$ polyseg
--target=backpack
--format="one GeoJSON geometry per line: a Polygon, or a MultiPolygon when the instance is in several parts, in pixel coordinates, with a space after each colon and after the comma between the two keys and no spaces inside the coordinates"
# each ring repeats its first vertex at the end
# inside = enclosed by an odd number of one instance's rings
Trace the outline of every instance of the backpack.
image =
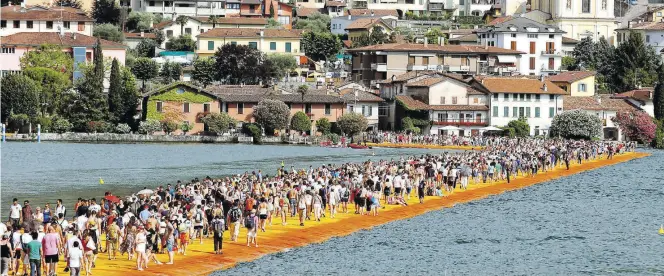
{"type": "Polygon", "coordinates": [[[111,228],[109,232],[108,231],[109,236],[109,240],[117,241],[116,240],[118,239],[118,231],[111,228]]]}
{"type": "Polygon", "coordinates": [[[202,220],[202,215],[200,211],[197,211],[196,215],[195,216],[195,221],[196,223],[200,223],[202,220]]]}
{"type": "Polygon", "coordinates": [[[213,216],[213,212],[212,208],[207,208],[209,209],[205,210],[205,213],[208,218],[212,218],[213,216]]]}
{"type": "Polygon", "coordinates": [[[230,212],[230,218],[231,222],[236,222],[240,219],[241,215],[240,210],[237,208],[232,208],[230,212]]]}
{"type": "Polygon", "coordinates": [[[124,225],[122,216],[118,216],[116,219],[117,225],[121,228],[119,229],[123,229],[124,225]]]}
{"type": "Polygon", "coordinates": [[[255,224],[254,217],[250,216],[247,216],[245,219],[245,226],[247,229],[251,229],[255,228],[255,224]]]}
{"type": "Polygon", "coordinates": [[[348,199],[350,196],[350,192],[347,188],[344,192],[343,197],[344,199],[348,199]]]}
{"type": "Polygon", "coordinates": [[[223,233],[225,229],[225,223],[223,219],[217,219],[213,225],[214,232],[217,233],[223,233]]]}

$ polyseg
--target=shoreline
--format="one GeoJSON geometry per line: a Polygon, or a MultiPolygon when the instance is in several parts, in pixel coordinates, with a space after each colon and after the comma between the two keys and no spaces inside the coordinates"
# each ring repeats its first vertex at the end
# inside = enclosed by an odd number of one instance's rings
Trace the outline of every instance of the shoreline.
{"type": "Polygon", "coordinates": [[[394,148],[406,148],[429,149],[453,150],[480,150],[484,149],[484,146],[467,146],[447,145],[425,144],[407,144],[389,143],[385,142],[381,143],[373,143],[367,142],[366,145],[371,147],[394,148]]]}
{"type": "MultiPolygon", "coordinates": [[[[349,207],[349,214],[338,214],[335,219],[328,218],[321,222],[305,221],[305,227],[296,226],[296,218],[288,218],[289,225],[281,226],[277,217],[275,225],[267,227],[267,232],[258,234],[259,248],[245,246],[246,230],[240,230],[239,242],[235,243],[229,242],[229,231],[224,232],[224,254],[220,256],[213,254],[212,243],[211,239],[204,239],[204,245],[199,244],[196,240],[190,243],[187,256],[176,255],[174,265],[162,265],[158,266],[151,263],[150,268],[145,270],[151,275],[207,275],[216,271],[231,268],[241,262],[249,262],[268,254],[278,253],[293,248],[326,241],[334,237],[342,237],[361,230],[367,230],[389,222],[406,219],[429,212],[480,199],[510,191],[523,188],[562,177],[578,173],[649,156],[648,153],[637,152],[619,155],[610,160],[606,159],[571,165],[569,171],[561,168],[545,173],[538,173],[535,177],[529,178],[520,177],[507,185],[504,180],[490,184],[471,184],[466,191],[457,191],[445,197],[426,197],[424,204],[418,204],[415,196],[408,201],[409,206],[388,205],[385,209],[381,209],[378,217],[353,215],[354,207],[349,207]]],[[[97,268],[92,270],[93,275],[124,275],[128,273],[135,274],[135,262],[126,261],[126,255],[121,257],[114,261],[108,261],[105,254],[100,254],[97,263],[97,268]]],[[[158,255],[159,260],[165,259],[166,255],[158,255]]]]}

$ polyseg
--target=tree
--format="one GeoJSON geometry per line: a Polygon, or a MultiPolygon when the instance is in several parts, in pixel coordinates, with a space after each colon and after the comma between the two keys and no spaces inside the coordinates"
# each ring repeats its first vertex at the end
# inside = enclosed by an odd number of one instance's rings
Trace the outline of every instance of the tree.
{"type": "Polygon", "coordinates": [[[212,27],[213,29],[216,28],[216,24],[218,20],[220,17],[216,15],[210,15],[208,18],[208,23],[211,23],[213,27],[212,27]]]}
{"type": "Polygon", "coordinates": [[[150,58],[155,57],[155,49],[158,45],[156,41],[151,39],[145,38],[139,42],[135,49],[135,51],[139,57],[146,57],[150,58]]]}
{"type": "Polygon", "coordinates": [[[204,88],[211,84],[215,80],[217,72],[215,65],[215,60],[211,58],[200,58],[195,60],[193,64],[194,69],[193,70],[191,78],[195,81],[201,84],[204,88]]]}
{"type": "Polygon", "coordinates": [[[217,49],[214,56],[216,63],[217,79],[227,84],[257,84],[260,78],[256,75],[256,70],[261,64],[263,59],[263,55],[259,50],[251,48],[245,45],[224,44],[223,46],[217,49]]]}
{"type": "Polygon", "coordinates": [[[273,64],[271,64],[275,69],[275,78],[279,79],[283,79],[290,73],[297,69],[297,64],[295,59],[292,55],[286,54],[271,54],[266,56],[266,60],[268,60],[273,64]]]}
{"type": "Polygon", "coordinates": [[[153,60],[145,57],[141,57],[136,59],[132,68],[131,67],[131,71],[135,76],[136,78],[143,81],[143,85],[142,86],[145,90],[145,81],[155,78],[159,72],[159,68],[157,63],[153,60]]]}
{"type": "Polygon", "coordinates": [[[82,9],[82,3],[78,0],[56,0],[54,4],[55,6],[70,7],[77,9],[82,9]]]}
{"type": "Polygon", "coordinates": [[[338,118],[337,124],[344,134],[348,135],[348,136],[352,137],[366,130],[368,126],[368,122],[365,116],[361,114],[352,112],[354,113],[347,113],[338,118]]]}
{"type": "Polygon", "coordinates": [[[308,94],[309,86],[307,85],[300,85],[297,89],[297,93],[301,95],[302,102],[304,102],[304,96],[308,94]]]}
{"type": "Polygon", "coordinates": [[[274,10],[274,6],[273,1],[271,4],[270,2],[269,15],[271,19],[273,19],[275,14],[274,10]]]}
{"type": "Polygon", "coordinates": [[[164,81],[165,82],[169,83],[171,82],[180,80],[180,79],[182,75],[182,68],[180,64],[174,62],[170,62],[166,61],[162,66],[160,73],[160,77],[162,77],[164,81]]]}
{"type": "Polygon", "coordinates": [[[657,125],[654,123],[652,118],[645,111],[634,111],[630,112],[623,111],[617,112],[616,116],[612,118],[612,121],[618,125],[623,134],[631,140],[646,144],[650,143],[655,137],[657,125]]]}
{"type": "Polygon", "coordinates": [[[122,82],[123,86],[122,93],[122,112],[117,112],[118,115],[123,114],[119,121],[129,124],[135,129],[136,125],[135,116],[137,112],[136,108],[139,103],[140,95],[138,91],[135,78],[129,68],[124,67],[122,71],[122,82]]]}
{"type": "Polygon", "coordinates": [[[73,125],[75,130],[80,131],[85,131],[89,130],[89,122],[103,122],[107,115],[108,102],[103,93],[103,79],[99,79],[95,67],[90,70],[86,70],[83,77],[76,81],[75,88],[78,92],[74,97],[68,114],[67,115],[69,120],[73,125]]]}
{"type": "Polygon", "coordinates": [[[95,79],[96,81],[97,89],[101,90],[98,92],[103,92],[103,81],[105,77],[104,70],[104,61],[100,38],[97,38],[96,44],[93,49],[93,58],[94,58],[93,62],[94,66],[93,70],[95,79]]]}
{"type": "Polygon", "coordinates": [[[266,28],[269,29],[283,29],[283,26],[278,21],[271,17],[269,19],[268,17],[266,28]]]}
{"type": "Polygon", "coordinates": [[[179,24],[181,28],[181,33],[180,31],[181,37],[184,33],[184,25],[188,24],[189,18],[190,17],[181,15],[176,18],[175,22],[179,24]]]}
{"type": "Polygon", "coordinates": [[[353,42],[353,47],[362,47],[372,45],[383,44],[389,42],[389,36],[384,32],[382,27],[375,26],[370,33],[364,33],[360,35],[357,40],[353,42]]]}
{"type": "Polygon", "coordinates": [[[304,112],[300,111],[297,111],[293,116],[291,120],[291,129],[300,132],[306,132],[311,130],[312,123],[308,116],[304,112]]]}
{"type": "Polygon", "coordinates": [[[43,115],[49,114],[54,115],[58,113],[62,110],[64,100],[63,95],[65,91],[71,88],[71,82],[69,76],[50,68],[38,67],[30,67],[23,70],[23,74],[33,80],[34,80],[38,87],[39,102],[42,114],[43,115]]]}
{"type": "Polygon", "coordinates": [[[163,131],[167,134],[170,134],[178,129],[184,117],[183,110],[168,106],[164,108],[162,119],[159,121],[161,122],[163,131]]]}
{"type": "Polygon", "coordinates": [[[156,45],[161,45],[165,42],[166,38],[163,31],[162,30],[154,29],[153,32],[155,35],[155,42],[158,44],[156,45]]]}
{"type": "Polygon", "coordinates": [[[655,88],[653,97],[654,113],[654,117],[658,120],[664,120],[664,65],[660,65],[658,69],[658,82],[655,88]]]}
{"type": "Polygon", "coordinates": [[[24,114],[31,118],[36,116],[39,109],[39,100],[38,95],[39,91],[39,87],[33,80],[26,76],[19,74],[10,74],[0,79],[0,82],[2,86],[0,102],[1,104],[0,109],[2,122],[7,122],[7,121],[11,114],[24,114]]]}
{"type": "Polygon", "coordinates": [[[180,36],[171,38],[165,45],[167,50],[176,51],[185,51],[192,52],[196,50],[196,42],[192,39],[190,35],[182,35],[180,36]]]}
{"type": "Polygon", "coordinates": [[[115,0],[96,0],[93,7],[92,16],[98,24],[108,23],[117,24],[120,12],[120,10],[115,0]]]}
{"type": "Polygon", "coordinates": [[[118,122],[123,116],[124,111],[122,110],[123,102],[122,96],[123,92],[123,86],[122,79],[119,62],[115,57],[112,62],[110,77],[109,81],[110,85],[108,91],[108,100],[109,120],[114,123],[118,123],[118,122]]]}
{"type": "Polygon", "coordinates": [[[441,28],[431,28],[426,32],[424,36],[430,44],[437,44],[438,42],[438,38],[440,37],[444,37],[444,35],[440,29],[441,28]]]}
{"type": "Polygon", "coordinates": [[[214,132],[218,135],[221,135],[227,132],[231,129],[235,127],[236,123],[236,120],[226,113],[210,113],[201,118],[201,122],[207,125],[210,132],[214,132]]]}
{"type": "Polygon", "coordinates": [[[664,149],[664,120],[655,120],[657,127],[655,134],[655,137],[652,142],[652,146],[655,148],[660,149],[664,149]]]}
{"type": "Polygon", "coordinates": [[[125,38],[123,33],[118,27],[114,25],[109,23],[99,24],[94,27],[93,36],[103,39],[116,42],[123,43],[125,38]]]}
{"type": "Polygon", "coordinates": [[[288,107],[283,101],[269,99],[265,99],[260,101],[254,109],[254,113],[253,113],[257,123],[261,125],[266,129],[266,133],[274,133],[274,130],[283,129],[287,127],[290,116],[290,111],[288,107]]]}
{"type": "Polygon", "coordinates": [[[330,133],[331,129],[331,124],[327,118],[321,118],[316,121],[316,129],[320,132],[325,135],[330,133]]]}
{"type": "Polygon", "coordinates": [[[296,21],[294,28],[299,29],[320,33],[329,32],[330,29],[331,19],[328,15],[325,15],[317,12],[310,15],[306,18],[300,19],[296,21]]]}
{"type": "Polygon", "coordinates": [[[576,64],[576,60],[573,57],[569,56],[565,56],[562,58],[561,65],[562,69],[564,70],[568,70],[572,71],[576,69],[575,64],[576,64]]]}
{"type": "Polygon", "coordinates": [[[126,26],[128,30],[139,32],[146,32],[150,30],[154,21],[154,14],[147,12],[136,12],[132,11],[128,16],[126,26]]]}
{"type": "Polygon", "coordinates": [[[517,120],[513,120],[509,122],[508,123],[507,127],[514,129],[515,135],[518,137],[526,137],[530,135],[530,127],[526,119],[522,117],[517,120]]]}
{"type": "Polygon", "coordinates": [[[550,135],[553,137],[561,137],[567,139],[585,139],[589,140],[596,137],[599,137],[602,127],[602,122],[599,117],[580,110],[573,110],[571,111],[566,111],[556,115],[553,119],[550,129],[550,135]]]}
{"type": "Polygon", "coordinates": [[[654,50],[651,46],[645,44],[644,40],[640,33],[636,32],[631,32],[627,41],[620,44],[615,51],[615,56],[612,60],[614,61],[615,75],[611,80],[614,81],[614,91],[625,91],[634,89],[639,86],[653,86],[657,79],[657,69],[661,63],[659,55],[654,50]]]}
{"type": "Polygon", "coordinates": [[[28,68],[39,67],[49,68],[65,74],[71,76],[73,69],[73,58],[58,45],[48,44],[42,44],[35,50],[26,52],[20,59],[21,68],[24,70],[28,68]]]}
{"type": "Polygon", "coordinates": [[[302,40],[302,49],[308,57],[315,61],[336,59],[336,55],[340,52],[342,48],[342,44],[339,38],[329,32],[316,32],[308,31],[303,34],[302,40]]]}

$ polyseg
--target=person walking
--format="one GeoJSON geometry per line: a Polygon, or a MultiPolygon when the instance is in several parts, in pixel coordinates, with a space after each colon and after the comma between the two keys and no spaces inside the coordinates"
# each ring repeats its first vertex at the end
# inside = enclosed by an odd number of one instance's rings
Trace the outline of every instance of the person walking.
{"type": "Polygon", "coordinates": [[[30,276],[41,276],[41,268],[43,253],[42,243],[38,241],[38,233],[33,231],[30,235],[33,240],[26,244],[27,249],[28,253],[30,268],[30,276]]]}
{"type": "Polygon", "coordinates": [[[225,228],[225,220],[220,217],[219,215],[215,216],[211,222],[214,234],[213,239],[214,248],[215,254],[222,254],[223,232],[224,234],[225,228]]]}
{"type": "Polygon", "coordinates": [[[52,226],[48,226],[47,233],[42,240],[42,245],[45,258],[46,267],[47,275],[52,275],[56,274],[57,270],[57,265],[59,261],[59,249],[62,244],[60,237],[60,235],[56,232],[52,226]]]}
{"type": "Polygon", "coordinates": [[[68,260],[69,266],[70,276],[80,276],[81,267],[81,263],[83,259],[83,253],[81,249],[80,250],[81,243],[77,240],[72,243],[72,247],[68,250],[66,257],[68,260]]]}
{"type": "Polygon", "coordinates": [[[249,247],[252,242],[256,247],[258,247],[257,238],[258,217],[256,215],[256,211],[257,210],[253,209],[250,211],[250,215],[245,218],[245,227],[246,227],[248,231],[247,236],[247,246],[249,247]]]}
{"type": "Polygon", "coordinates": [[[13,251],[12,244],[9,240],[10,233],[4,233],[0,240],[0,276],[9,276],[9,269],[12,255],[13,251]]]}
{"type": "Polygon", "coordinates": [[[231,241],[237,241],[239,235],[240,227],[242,220],[242,212],[239,207],[239,200],[235,200],[233,207],[228,211],[227,225],[231,225],[232,229],[231,236],[231,241]]]}

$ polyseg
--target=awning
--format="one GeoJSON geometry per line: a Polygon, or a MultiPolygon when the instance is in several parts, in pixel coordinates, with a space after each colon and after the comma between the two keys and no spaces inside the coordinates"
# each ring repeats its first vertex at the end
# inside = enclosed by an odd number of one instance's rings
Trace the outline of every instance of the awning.
{"type": "Polygon", "coordinates": [[[516,56],[510,55],[497,55],[497,60],[498,58],[499,63],[516,63],[517,59],[516,60],[516,56]]]}

